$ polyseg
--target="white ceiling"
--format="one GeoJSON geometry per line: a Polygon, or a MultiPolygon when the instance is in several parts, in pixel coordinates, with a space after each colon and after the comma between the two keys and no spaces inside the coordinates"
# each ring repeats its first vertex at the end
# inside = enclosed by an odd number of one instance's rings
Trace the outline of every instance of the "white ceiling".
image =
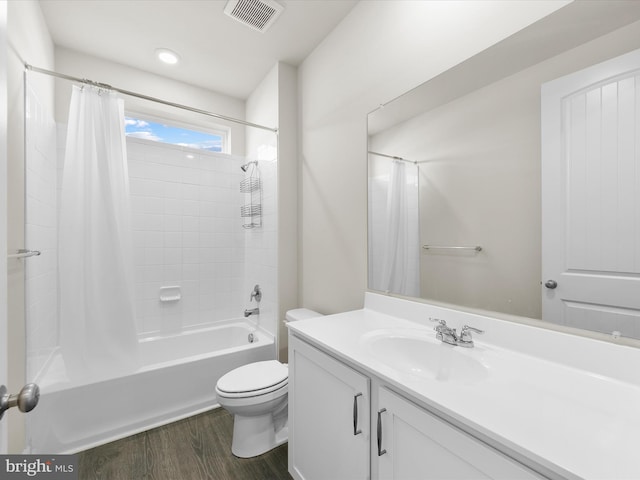
{"type": "Polygon", "coordinates": [[[235,97],[246,99],[278,60],[297,66],[325,38],[356,4],[358,0],[277,0],[286,9],[266,33],[258,32],[230,18],[223,13],[227,0],[40,0],[42,10],[53,40],[56,45],[137,68],[235,97]],[[155,49],[163,47],[173,50],[181,56],[181,62],[175,66],[162,65],[154,56],[155,49]]]}

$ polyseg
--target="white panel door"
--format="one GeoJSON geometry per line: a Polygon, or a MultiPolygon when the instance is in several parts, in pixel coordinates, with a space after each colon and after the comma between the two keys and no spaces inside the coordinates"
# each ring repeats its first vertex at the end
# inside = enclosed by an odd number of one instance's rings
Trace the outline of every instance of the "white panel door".
{"type": "Polygon", "coordinates": [[[542,295],[543,319],[555,323],[608,333],[619,331],[624,336],[640,338],[640,54],[639,50],[542,85],[542,259],[542,295]]]}

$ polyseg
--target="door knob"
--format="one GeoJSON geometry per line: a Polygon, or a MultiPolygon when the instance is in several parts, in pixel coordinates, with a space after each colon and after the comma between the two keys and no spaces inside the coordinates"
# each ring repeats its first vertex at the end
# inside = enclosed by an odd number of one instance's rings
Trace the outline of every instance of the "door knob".
{"type": "Polygon", "coordinates": [[[545,287],[549,289],[555,289],[558,285],[556,281],[554,280],[549,280],[544,283],[545,287]]]}
{"type": "Polygon", "coordinates": [[[0,385],[0,420],[7,409],[17,406],[20,411],[26,413],[34,409],[38,403],[40,394],[39,387],[36,383],[30,383],[25,385],[17,395],[11,395],[7,393],[7,389],[5,385],[0,385]]]}

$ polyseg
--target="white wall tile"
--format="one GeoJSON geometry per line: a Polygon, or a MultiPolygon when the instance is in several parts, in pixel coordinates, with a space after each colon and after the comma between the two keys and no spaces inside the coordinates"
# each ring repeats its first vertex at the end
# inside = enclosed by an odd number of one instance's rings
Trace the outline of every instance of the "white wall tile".
{"type": "MultiPolygon", "coordinates": [[[[181,148],[128,139],[127,145],[131,197],[134,255],[136,324],[140,335],[169,333],[189,327],[240,317],[244,309],[249,307],[248,295],[255,284],[264,282],[270,295],[275,291],[257,263],[273,262],[263,256],[275,255],[275,242],[269,241],[254,254],[245,254],[245,244],[255,249],[258,242],[250,242],[239,214],[244,197],[239,191],[239,182],[245,177],[238,167],[247,160],[235,157],[204,152],[189,160],[181,148]],[[160,287],[178,284],[181,288],[182,300],[165,304],[159,301],[160,287]],[[257,265],[246,265],[251,260],[257,265]]],[[[32,347],[41,349],[48,345],[54,347],[57,341],[57,279],[57,220],[58,200],[64,144],[58,147],[50,141],[56,135],[50,135],[38,144],[42,151],[32,147],[27,201],[30,206],[27,228],[27,238],[40,239],[38,243],[51,251],[51,255],[43,256],[38,260],[47,260],[33,265],[28,282],[32,300],[28,308],[31,328],[39,330],[41,336],[33,335],[32,347]]],[[[258,237],[275,235],[275,230],[251,233],[258,237]]],[[[60,126],[57,138],[64,138],[65,126],[60,126]]]]}
{"type": "Polygon", "coordinates": [[[163,232],[164,247],[176,247],[174,248],[185,246],[189,246],[184,244],[184,239],[185,235],[190,235],[185,233],[179,232],[163,232]]]}
{"type": "Polygon", "coordinates": [[[25,180],[25,248],[41,250],[41,255],[25,262],[26,297],[25,302],[27,338],[27,377],[32,379],[43,366],[57,344],[58,333],[57,310],[57,229],[58,207],[57,184],[59,173],[58,165],[57,130],[52,113],[47,110],[41,101],[35,86],[27,85],[27,112],[25,130],[26,175],[25,180]]]}
{"type": "Polygon", "coordinates": [[[240,295],[231,295],[231,286],[241,284],[232,277],[243,271],[244,251],[241,229],[239,183],[242,178],[238,159],[231,156],[203,153],[189,159],[182,148],[128,139],[129,161],[135,166],[131,175],[131,189],[134,212],[134,231],[143,231],[145,236],[133,235],[137,253],[145,260],[136,268],[137,302],[145,321],[138,322],[140,334],[176,331],[181,328],[225,319],[232,312],[237,318],[245,307],[240,295]],[[159,303],[159,288],[170,285],[180,285],[182,297],[177,303],[159,303]]]}

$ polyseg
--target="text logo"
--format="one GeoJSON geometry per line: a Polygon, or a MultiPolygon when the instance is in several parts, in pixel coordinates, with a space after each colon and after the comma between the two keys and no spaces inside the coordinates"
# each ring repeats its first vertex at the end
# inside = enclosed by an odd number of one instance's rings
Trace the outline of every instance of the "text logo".
{"type": "Polygon", "coordinates": [[[2,455],[0,458],[0,479],[14,480],[23,479],[69,480],[78,480],[77,455],[58,455],[54,456],[40,455],[2,455]]]}

